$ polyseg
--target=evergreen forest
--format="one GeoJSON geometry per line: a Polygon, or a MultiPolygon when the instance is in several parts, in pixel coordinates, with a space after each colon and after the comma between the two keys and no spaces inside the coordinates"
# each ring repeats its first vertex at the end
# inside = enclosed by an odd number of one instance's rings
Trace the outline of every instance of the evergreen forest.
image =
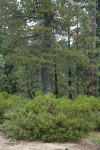
{"type": "Polygon", "coordinates": [[[8,0],[1,0],[0,5],[0,75],[0,91],[6,91],[11,94],[19,94],[23,96],[33,98],[37,95],[44,93],[53,93],[56,97],[60,97],[64,96],[70,99],[74,99],[76,95],[100,96],[100,38],[100,2],[96,0],[54,0],[56,1],[48,0],[8,0]]]}
{"type": "Polygon", "coordinates": [[[91,131],[95,130],[100,131],[100,0],[0,0],[0,129],[7,133],[7,135],[16,139],[23,139],[49,141],[61,141],[78,140],[91,131]]]}

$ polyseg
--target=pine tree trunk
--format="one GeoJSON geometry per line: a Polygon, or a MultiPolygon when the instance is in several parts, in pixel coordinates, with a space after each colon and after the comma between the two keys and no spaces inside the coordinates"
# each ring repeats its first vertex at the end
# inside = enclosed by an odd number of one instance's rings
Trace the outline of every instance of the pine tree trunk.
{"type": "Polygon", "coordinates": [[[90,59],[90,63],[89,76],[89,85],[88,89],[87,94],[91,96],[91,95],[94,96],[96,95],[96,91],[95,87],[96,89],[95,82],[96,84],[95,74],[95,70],[96,72],[95,67],[95,54],[94,50],[96,47],[96,40],[95,42],[96,34],[96,0],[94,0],[94,10],[92,12],[92,16],[91,14],[92,18],[92,30],[91,34],[93,38],[93,44],[92,42],[93,46],[92,49],[88,54],[90,59]]]}
{"type": "MultiPolygon", "coordinates": [[[[96,34],[96,0],[94,0],[94,9],[92,13],[92,38],[93,36],[95,40],[96,34]]],[[[94,43],[94,48],[96,48],[96,45],[94,43]]]]}
{"type": "MultiPolygon", "coordinates": [[[[79,15],[77,11],[77,40],[76,47],[78,51],[79,49],[79,15]]],[[[77,81],[76,85],[77,87],[77,91],[76,91],[78,95],[79,93],[79,68],[77,64],[76,71],[77,81]]]]}
{"type": "MultiPolygon", "coordinates": [[[[52,14],[48,13],[44,13],[44,27],[48,28],[48,31],[44,31],[44,38],[43,47],[44,49],[42,51],[43,54],[49,55],[49,54],[51,47],[52,32],[51,29],[49,32],[51,17],[52,19],[52,14]]],[[[43,63],[42,68],[42,78],[43,92],[43,93],[47,94],[45,93],[51,93],[51,87],[50,72],[50,68],[48,63],[43,63]]],[[[46,56],[44,56],[44,58],[47,62],[48,61],[48,57],[46,56]]]]}
{"type": "MultiPolygon", "coordinates": [[[[68,72],[69,82],[68,80],[69,92],[68,98],[72,100],[73,99],[72,86],[72,71],[70,67],[69,66],[68,72]]],[[[70,49],[70,27],[68,27],[68,49],[70,49]]]]}
{"type": "MultiPolygon", "coordinates": [[[[59,95],[58,84],[58,77],[57,70],[57,66],[55,58],[54,59],[54,64],[55,62],[54,67],[55,80],[55,89],[54,93],[58,99],[59,95]]],[[[56,53],[54,50],[54,55],[56,53]]]]}
{"type": "Polygon", "coordinates": [[[79,48],[79,16],[77,11],[77,17],[76,15],[77,19],[77,42],[76,45],[78,51],[79,48]]]}
{"type": "MultiPolygon", "coordinates": [[[[97,0],[97,16],[96,17],[97,29],[96,34],[97,32],[97,37],[99,37],[100,39],[100,0],[97,0]]],[[[100,75],[97,75],[97,96],[100,96],[100,75]]],[[[97,48],[100,48],[100,40],[96,45],[97,48]]],[[[99,54],[97,54],[99,58],[100,56],[100,52],[96,52],[99,54]]],[[[98,66],[98,70],[100,73],[100,68],[98,66]]]]}
{"type": "Polygon", "coordinates": [[[70,67],[68,72],[69,78],[69,82],[68,80],[69,86],[69,94],[68,98],[72,100],[73,99],[72,88],[71,90],[72,86],[72,74],[71,69],[70,67]]]}
{"type": "Polygon", "coordinates": [[[99,95],[96,95],[100,97],[100,75],[98,78],[98,83],[97,83],[98,85],[98,89],[97,94],[99,95]]]}
{"type": "Polygon", "coordinates": [[[95,96],[95,70],[96,72],[95,67],[95,51],[94,54],[92,50],[91,52],[89,52],[90,65],[89,68],[89,85],[87,93],[89,96],[95,96]]]}
{"type": "Polygon", "coordinates": [[[50,75],[50,71],[48,67],[46,66],[42,66],[42,78],[43,92],[44,94],[51,93],[51,86],[50,75]]]}
{"type": "Polygon", "coordinates": [[[55,89],[54,93],[58,99],[59,96],[58,85],[58,81],[57,68],[55,63],[55,89]]]}

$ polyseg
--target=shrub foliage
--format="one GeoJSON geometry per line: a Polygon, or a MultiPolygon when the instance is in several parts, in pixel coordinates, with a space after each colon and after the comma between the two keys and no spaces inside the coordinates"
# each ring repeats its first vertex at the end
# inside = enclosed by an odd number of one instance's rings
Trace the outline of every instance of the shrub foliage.
{"type": "Polygon", "coordinates": [[[56,99],[53,95],[49,94],[50,95],[44,95],[36,97],[34,100],[22,99],[21,97],[17,96],[13,96],[6,93],[1,93],[0,96],[0,117],[3,121],[3,122],[0,128],[10,137],[20,140],[21,139],[49,141],[74,141],[78,140],[88,133],[89,132],[93,130],[99,130],[100,132],[100,98],[91,97],[83,96],[79,96],[73,101],[70,100],[65,98],[60,99],[56,99]]]}

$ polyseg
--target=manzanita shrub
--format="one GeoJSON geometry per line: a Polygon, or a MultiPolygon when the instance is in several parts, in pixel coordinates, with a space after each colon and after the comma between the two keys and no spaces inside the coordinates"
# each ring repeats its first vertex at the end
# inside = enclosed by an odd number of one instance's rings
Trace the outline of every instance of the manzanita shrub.
{"type": "Polygon", "coordinates": [[[3,96],[0,101],[0,104],[2,104],[3,110],[0,114],[2,116],[3,120],[1,127],[1,130],[5,132],[8,136],[18,140],[22,139],[27,140],[32,140],[53,141],[76,141],[88,134],[91,131],[95,130],[99,130],[100,132],[100,98],[91,97],[83,96],[79,96],[73,101],[70,100],[65,98],[56,99],[52,94],[47,94],[49,95],[41,95],[32,100],[24,99],[18,96],[11,96],[11,95],[6,98],[6,100],[3,96]]]}
{"type": "Polygon", "coordinates": [[[7,110],[11,108],[13,104],[16,105],[17,103],[21,103],[19,104],[24,103],[25,103],[25,99],[22,98],[22,97],[14,95],[9,94],[6,92],[1,92],[0,95],[0,122],[1,124],[4,119],[5,119],[4,114],[7,110]]]}

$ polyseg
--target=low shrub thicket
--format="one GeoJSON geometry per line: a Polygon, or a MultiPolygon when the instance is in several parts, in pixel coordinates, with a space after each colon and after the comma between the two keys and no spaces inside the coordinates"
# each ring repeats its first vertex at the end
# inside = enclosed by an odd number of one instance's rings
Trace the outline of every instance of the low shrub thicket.
{"type": "Polygon", "coordinates": [[[20,104],[24,102],[22,101],[26,102],[25,101],[22,97],[8,94],[7,92],[1,92],[0,95],[0,121],[1,123],[4,118],[4,113],[6,110],[11,108],[13,104],[16,105],[14,104],[20,103],[20,104]]]}
{"type": "MultiPolygon", "coordinates": [[[[100,130],[100,99],[98,98],[93,97],[81,96],[77,97],[75,101],[72,101],[68,99],[63,98],[61,99],[56,99],[54,96],[50,95],[45,95],[43,96],[39,96],[37,97],[33,100],[22,100],[21,98],[12,96],[8,97],[6,103],[7,101],[7,106],[6,110],[4,104],[4,110],[2,114],[3,114],[5,120],[4,121],[1,127],[3,131],[7,133],[7,135],[16,139],[32,140],[53,141],[70,141],[74,140],[74,141],[78,140],[88,133],[89,132],[93,130],[100,130]],[[8,106],[8,102],[9,100],[9,104],[8,106]]],[[[6,100],[2,100],[0,101],[4,101],[6,100]]]]}

